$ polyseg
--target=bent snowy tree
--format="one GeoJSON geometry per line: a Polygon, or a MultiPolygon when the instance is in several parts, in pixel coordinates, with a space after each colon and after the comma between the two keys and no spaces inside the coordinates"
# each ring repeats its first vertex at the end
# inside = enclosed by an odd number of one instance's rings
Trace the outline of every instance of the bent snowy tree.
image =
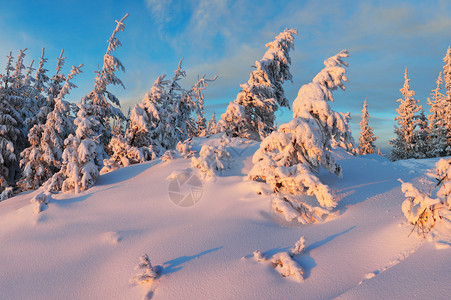
{"type": "MultiPolygon", "coordinates": [[[[341,176],[341,167],[336,163],[331,151],[332,145],[339,146],[352,153],[356,153],[356,148],[348,125],[349,114],[344,114],[333,111],[329,105],[328,101],[333,101],[332,91],[339,87],[345,89],[343,81],[347,81],[345,68],[348,64],[341,59],[348,57],[348,50],[344,50],[324,61],[326,67],[314,78],[312,82],[301,87],[293,105],[293,120],[287,124],[281,125],[278,130],[273,132],[263,140],[260,147],[253,157],[254,166],[249,173],[249,179],[254,180],[263,180],[270,184],[275,192],[286,192],[292,194],[303,194],[315,196],[320,206],[329,210],[337,205],[328,186],[322,183],[316,175],[321,167],[336,175],[341,176]]],[[[311,206],[302,206],[303,211],[307,213],[313,213],[311,206]]]]}
{"type": "Polygon", "coordinates": [[[291,59],[289,55],[289,51],[294,48],[293,39],[297,31],[293,29],[285,29],[283,32],[276,36],[275,40],[265,45],[269,48],[262,59],[255,62],[255,70],[250,73],[250,77],[247,83],[241,85],[242,90],[237,96],[235,100],[229,104],[226,112],[222,115],[218,125],[221,129],[229,135],[258,140],[265,138],[274,130],[275,114],[279,107],[289,107],[289,103],[285,96],[282,84],[287,80],[292,80],[292,76],[289,70],[291,59]]]}
{"type": "Polygon", "coordinates": [[[54,174],[44,185],[44,190],[61,190],[64,192],[73,191],[78,193],[91,187],[95,184],[100,169],[103,165],[103,159],[107,157],[106,151],[108,143],[112,136],[109,122],[110,118],[124,118],[121,111],[108,102],[111,102],[119,106],[119,100],[111,93],[106,90],[107,86],[111,84],[116,85],[123,85],[121,81],[115,75],[115,71],[124,68],[120,61],[112,55],[112,52],[118,48],[121,44],[116,37],[117,33],[124,30],[124,25],[123,21],[128,17],[128,12],[120,21],[116,21],[117,25],[108,41],[108,46],[106,54],[104,56],[104,62],[102,70],[97,72],[97,76],[95,80],[94,89],[77,104],[78,107],[77,118],[73,121],[76,126],[75,134],[70,134],[64,141],[65,148],[62,154],[62,165],[60,171],[54,174]]]}

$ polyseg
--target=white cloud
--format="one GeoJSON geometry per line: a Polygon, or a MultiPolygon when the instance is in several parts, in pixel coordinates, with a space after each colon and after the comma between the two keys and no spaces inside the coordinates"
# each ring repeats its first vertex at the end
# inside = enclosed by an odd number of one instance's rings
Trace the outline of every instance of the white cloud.
{"type": "Polygon", "coordinates": [[[172,0],[147,0],[147,6],[150,10],[156,22],[161,24],[169,22],[174,17],[170,13],[173,2],[172,0]]]}

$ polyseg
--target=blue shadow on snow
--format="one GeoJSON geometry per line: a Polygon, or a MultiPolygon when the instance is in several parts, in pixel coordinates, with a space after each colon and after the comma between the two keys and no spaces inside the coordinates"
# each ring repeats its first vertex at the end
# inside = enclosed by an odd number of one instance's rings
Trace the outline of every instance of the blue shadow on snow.
{"type": "Polygon", "coordinates": [[[194,259],[196,259],[202,256],[213,252],[219,250],[223,248],[223,246],[222,246],[220,247],[219,247],[204,251],[194,255],[190,256],[182,256],[166,262],[163,265],[163,269],[161,273],[162,275],[174,273],[182,269],[182,265],[194,259]]]}

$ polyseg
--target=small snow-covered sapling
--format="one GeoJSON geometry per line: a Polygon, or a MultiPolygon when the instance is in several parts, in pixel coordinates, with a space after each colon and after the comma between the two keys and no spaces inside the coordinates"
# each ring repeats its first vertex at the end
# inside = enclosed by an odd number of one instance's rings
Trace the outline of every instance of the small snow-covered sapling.
{"type": "Polygon", "coordinates": [[[296,281],[300,282],[304,282],[304,271],[300,265],[293,259],[293,257],[302,253],[305,251],[305,238],[303,235],[295,244],[293,248],[289,252],[287,251],[282,252],[275,254],[272,258],[268,259],[261,251],[257,250],[253,252],[253,258],[258,262],[265,262],[269,263],[272,267],[280,273],[282,277],[293,277],[296,281]]]}
{"type": "Polygon", "coordinates": [[[144,271],[143,273],[135,276],[130,280],[131,283],[140,284],[138,285],[148,284],[152,283],[154,280],[158,278],[160,274],[159,269],[158,267],[153,267],[150,261],[148,254],[144,253],[140,258],[140,264],[135,268],[138,269],[143,269],[144,271]]]}

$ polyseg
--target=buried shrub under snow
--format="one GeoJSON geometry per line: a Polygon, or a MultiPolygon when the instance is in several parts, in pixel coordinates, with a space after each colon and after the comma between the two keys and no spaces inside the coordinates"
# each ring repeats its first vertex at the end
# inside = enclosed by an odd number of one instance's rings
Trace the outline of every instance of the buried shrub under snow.
{"type": "Polygon", "coordinates": [[[400,180],[402,183],[402,191],[407,198],[402,205],[402,211],[409,222],[414,226],[412,231],[416,230],[418,234],[425,236],[432,231],[435,226],[440,222],[451,231],[451,200],[450,196],[451,192],[451,159],[440,159],[436,164],[437,178],[438,182],[435,190],[428,194],[417,188],[411,183],[405,183],[400,180]]]}

